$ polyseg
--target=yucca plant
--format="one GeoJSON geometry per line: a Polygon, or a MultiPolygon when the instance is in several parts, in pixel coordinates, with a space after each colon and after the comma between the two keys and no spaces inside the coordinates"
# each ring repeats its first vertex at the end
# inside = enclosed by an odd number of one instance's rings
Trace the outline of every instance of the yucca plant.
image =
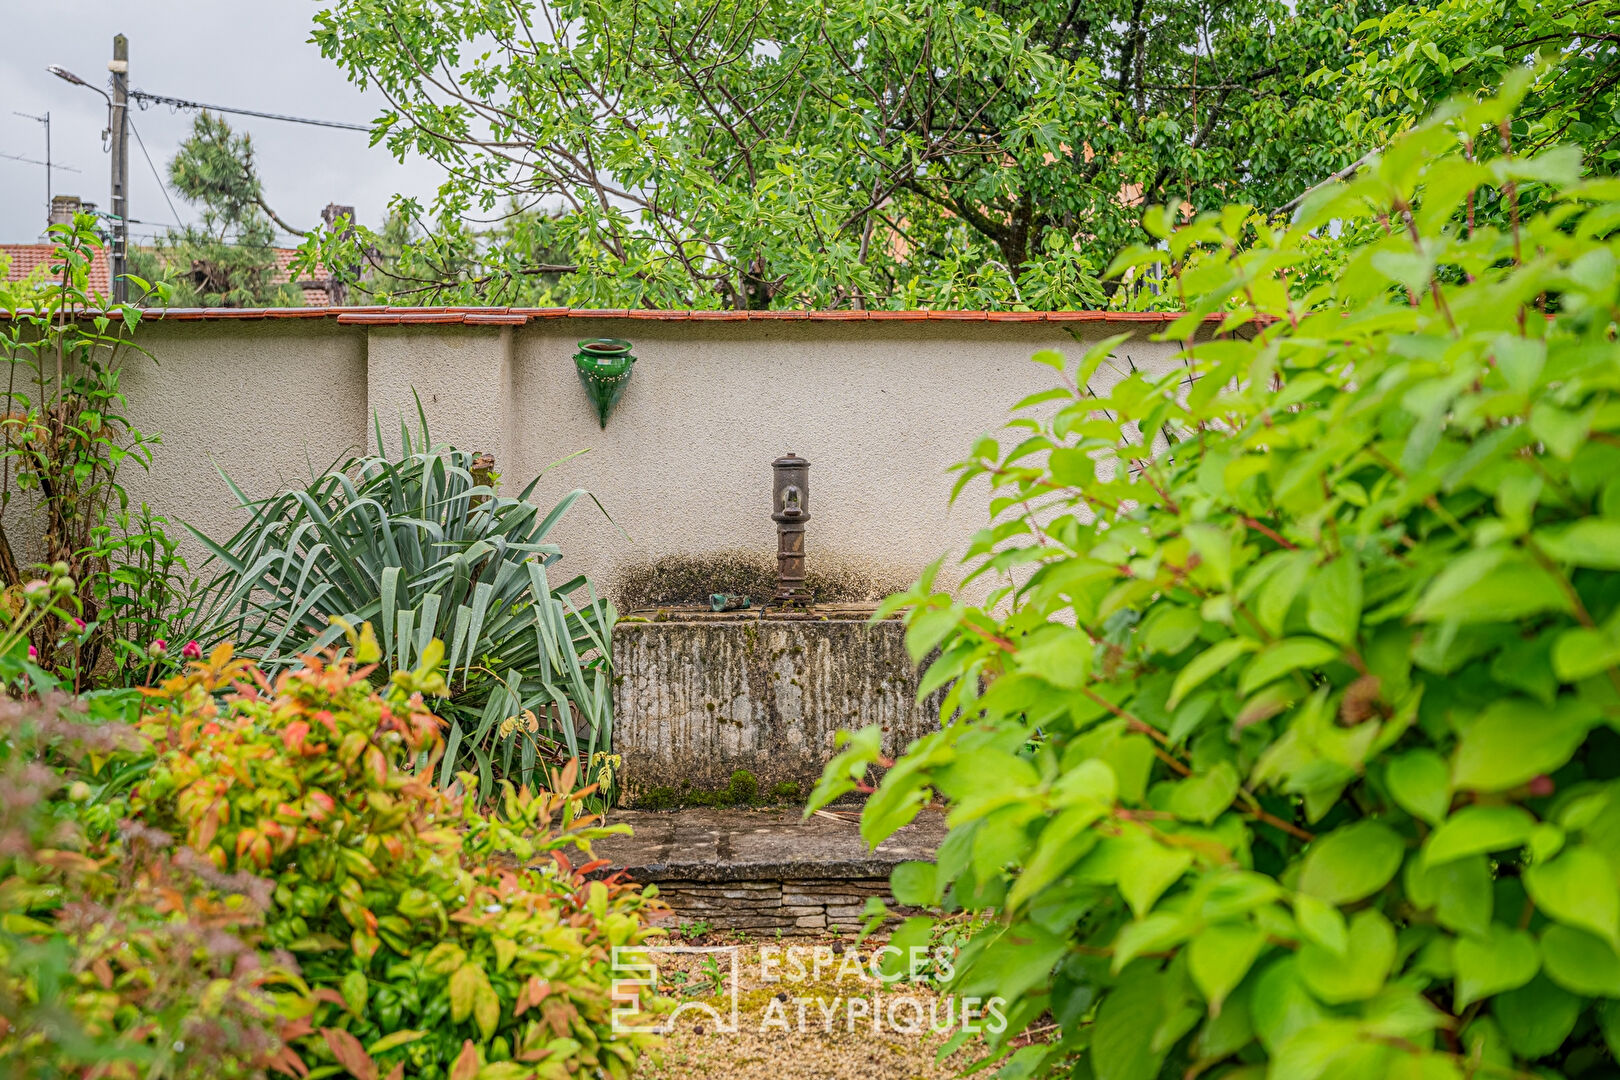
{"type": "MultiPolygon", "coordinates": [[[[433,443],[419,404],[417,431],[401,422],[400,453],[350,458],[301,486],[265,499],[252,499],[222,471],[221,475],[251,519],[224,544],[193,530],[220,569],[208,585],[199,635],[207,644],[229,640],[271,670],[343,640],[346,627],[375,626],[382,655],[377,678],[410,668],[434,638],[446,643],[445,677],[452,698],[436,708],[451,722],[439,780],[448,785],[460,769],[478,774],[486,794],[501,775],[529,783],[537,769],[575,758],[587,776],[594,756],[608,748],[611,723],[609,643],[617,612],[582,575],[554,587],[547,572],[561,557],[561,549],[545,540],[558,520],[581,498],[596,499],[580,488],[569,492],[546,513],[528,501],[538,476],[516,498],[496,493],[491,459],[433,443]]],[[[377,446],[385,446],[377,423],[377,446]]]]}

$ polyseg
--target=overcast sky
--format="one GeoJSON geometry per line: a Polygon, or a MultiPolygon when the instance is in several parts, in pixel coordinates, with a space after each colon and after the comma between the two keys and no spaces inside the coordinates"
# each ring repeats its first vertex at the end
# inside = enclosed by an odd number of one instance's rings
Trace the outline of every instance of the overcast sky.
{"type": "MultiPolygon", "coordinates": [[[[365,124],[381,109],[378,95],[360,93],[307,39],[317,0],[0,0],[5,19],[0,41],[0,153],[44,159],[43,126],[12,112],[51,113],[53,161],[82,171],[54,173],[54,192],[76,194],[108,210],[109,159],[100,142],[107,109],[98,93],[54,78],[44,68],[57,63],[96,85],[105,86],[113,36],[122,31],[129,39],[131,88],[205,103],[365,124]]],[[[437,168],[416,158],[399,165],[384,148],[368,149],[367,134],[228,115],[234,128],[251,134],[268,203],[290,224],[313,227],[327,202],[355,205],[361,222],[379,227],[390,195],[400,191],[429,197],[439,182],[437,168]]],[[[45,228],[45,168],[0,157],[0,243],[33,242],[45,228]]],[[[130,142],[130,214],[136,239],[146,239],[174,222],[175,216],[132,134],[130,142]]],[[[192,114],[156,105],[129,113],[160,176],[191,126],[192,114]]],[[[181,221],[195,220],[195,210],[170,194],[181,221]]]]}

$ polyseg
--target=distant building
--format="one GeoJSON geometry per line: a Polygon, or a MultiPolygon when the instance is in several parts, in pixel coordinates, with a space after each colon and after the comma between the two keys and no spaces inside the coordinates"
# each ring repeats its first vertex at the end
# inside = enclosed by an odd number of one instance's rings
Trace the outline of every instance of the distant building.
{"type": "MultiPolygon", "coordinates": [[[[332,293],[341,288],[327,279],[320,280],[301,280],[295,283],[300,286],[305,306],[318,307],[331,306],[336,303],[341,303],[341,298],[334,298],[332,293]]],[[[298,254],[295,248],[275,248],[276,270],[271,281],[276,284],[293,281],[288,269],[298,254]]]]}
{"type": "MultiPolygon", "coordinates": [[[[326,275],[314,280],[294,280],[289,269],[299,253],[293,248],[274,248],[275,267],[270,282],[276,285],[291,283],[299,287],[304,306],[321,307],[339,305],[344,302],[344,287],[326,275]]],[[[6,263],[4,281],[26,280],[42,266],[49,267],[54,253],[53,245],[46,243],[0,244],[6,263]]],[[[63,194],[52,197],[49,218],[49,225],[70,225],[78,213],[95,214],[97,205],[82,200],[79,196],[63,194]]],[[[111,295],[110,263],[105,247],[96,251],[90,267],[87,292],[93,294],[111,295]]],[[[329,228],[342,217],[354,220],[354,207],[329,204],[322,212],[322,220],[329,228]]]]}
{"type": "MultiPolygon", "coordinates": [[[[51,244],[34,243],[30,244],[0,244],[0,251],[7,263],[4,281],[20,281],[26,279],[41,266],[49,266],[55,253],[51,244]]],[[[105,248],[98,248],[89,269],[88,292],[110,295],[110,262],[105,248]]],[[[331,284],[324,280],[298,280],[304,306],[320,307],[332,306],[331,284]]],[[[271,281],[276,284],[294,281],[288,270],[298,253],[294,248],[274,248],[276,268],[271,281]]]]}
{"type": "MultiPolygon", "coordinates": [[[[29,278],[40,266],[48,267],[54,258],[54,245],[36,243],[32,244],[0,244],[0,253],[8,262],[5,275],[5,281],[19,281],[29,278]]],[[[88,271],[87,292],[110,295],[111,289],[110,261],[105,248],[97,248],[88,271]]]]}

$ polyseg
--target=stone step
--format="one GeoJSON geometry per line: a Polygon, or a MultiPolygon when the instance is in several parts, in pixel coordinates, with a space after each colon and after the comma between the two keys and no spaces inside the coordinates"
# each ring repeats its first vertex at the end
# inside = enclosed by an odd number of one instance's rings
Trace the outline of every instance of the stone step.
{"type": "Polygon", "coordinates": [[[718,929],[808,934],[859,928],[867,899],[876,895],[891,905],[887,880],[894,865],[907,860],[931,860],[945,833],[943,816],[931,810],[873,850],[862,839],[852,815],[803,817],[801,811],[693,808],[671,812],[623,811],[610,814],[609,824],[631,824],[633,835],[612,837],[595,845],[596,855],[641,884],[655,884],[669,911],[655,920],[670,925],[705,923],[718,929]]]}

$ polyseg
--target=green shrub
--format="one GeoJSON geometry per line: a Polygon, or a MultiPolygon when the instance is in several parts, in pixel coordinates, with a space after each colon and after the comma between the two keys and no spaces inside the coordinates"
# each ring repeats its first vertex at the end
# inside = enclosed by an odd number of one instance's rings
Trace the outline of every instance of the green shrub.
{"type": "MultiPolygon", "coordinates": [[[[971,546],[973,573],[997,586],[979,606],[933,590],[931,573],[903,598],[913,656],[939,651],[920,693],[947,686],[944,729],[916,741],[885,775],[864,809],[863,836],[875,843],[939,800],[951,829],[933,864],[903,864],[892,881],[897,900],[996,914],[957,959],[954,993],[1009,998],[1010,1028],[990,1042],[995,1054],[1047,1013],[1057,1033],[1016,1050],[1007,1075],[1062,1074],[1109,1080],[1613,1075],[1620,1034],[1620,246],[1620,183],[1580,180],[1580,152],[1558,145],[1523,158],[1504,152],[1519,81],[1499,99],[1450,109],[1389,147],[1358,179],[1313,194],[1289,227],[1257,228],[1246,206],[1172,230],[1175,214],[1148,214],[1164,246],[1125,254],[1115,268],[1167,259],[1191,310],[1166,335],[1187,343],[1173,372],[1088,386],[1119,338],[1093,347],[1076,366],[1045,352],[1062,385],[1021,402],[1057,412],[1012,423],[1016,446],[981,440],[960,476],[992,485],[994,521],[971,546]],[[1311,230],[1380,225],[1331,282],[1303,290],[1288,277],[1311,230]],[[1513,226],[1475,228],[1468,209],[1483,197],[1505,200],[1513,226]],[[1219,334],[1194,337],[1215,316],[1219,334]]],[[[812,805],[856,787],[879,756],[879,732],[866,729],[827,770],[812,805]]],[[[930,919],[907,923],[896,944],[928,941],[930,919]]]]}
{"type": "Polygon", "coordinates": [[[56,696],[36,701],[0,699],[0,1075],[49,1080],[94,1076],[115,1080],[199,1080],[259,1076],[278,1058],[282,1018],[262,986],[275,965],[259,953],[270,884],[250,875],[223,875],[191,851],[175,848],[165,834],[120,820],[128,810],[120,798],[127,765],[140,763],[139,740],[126,724],[118,697],[104,694],[79,703],[56,696]]]}
{"type": "MultiPolygon", "coordinates": [[[[158,437],[131,426],[121,379],[131,357],[153,358],[133,340],[144,314],[139,305],[116,303],[91,289],[89,271],[103,245],[95,216],[80,214],[69,224],[53,224],[47,231],[53,250],[46,278],[0,285],[0,361],[9,366],[5,408],[0,427],[0,509],[19,499],[22,512],[37,511],[44,561],[64,568],[60,573],[73,582],[70,604],[36,623],[29,634],[41,666],[77,692],[93,685],[137,686],[150,666],[143,646],[167,634],[172,618],[186,607],[185,566],[165,532],[166,521],[144,507],[133,517],[123,479],[130,467],[149,468],[158,437]]],[[[19,565],[5,523],[0,520],[0,584],[5,609],[10,612],[29,577],[19,565]]],[[[166,287],[156,287],[151,296],[159,304],[166,300],[166,287]]],[[[149,284],[130,275],[133,288],[146,292],[149,284]]]]}
{"type": "MultiPolygon", "coordinates": [[[[274,671],[340,641],[347,627],[373,621],[381,641],[380,672],[409,671],[432,639],[448,643],[445,677],[452,698],[439,708],[451,725],[439,779],[445,785],[463,768],[478,774],[481,795],[489,797],[499,776],[527,784],[570,756],[585,766],[607,746],[611,727],[610,640],[616,612],[581,575],[554,586],[547,572],[563,556],[547,536],[559,518],[587,492],[571,490],[547,513],[528,501],[539,481],[538,476],[516,497],[496,493],[492,459],[433,443],[421,412],[416,433],[401,425],[399,454],[352,458],[300,487],[260,501],[230,487],[252,518],[223,545],[198,534],[218,564],[197,636],[207,644],[230,641],[274,671]]],[[[375,428],[377,445],[385,445],[380,425],[375,428]]]]}
{"type": "Polygon", "coordinates": [[[633,809],[653,811],[663,811],[676,809],[680,804],[680,798],[674,788],[667,786],[655,786],[637,796],[633,803],[633,809]]]}
{"type": "MultiPolygon", "coordinates": [[[[358,1078],[383,1076],[400,1066],[414,1079],[627,1076],[651,1044],[648,1036],[611,1033],[610,952],[645,937],[638,915],[647,897],[619,880],[588,880],[590,841],[616,829],[592,828],[568,766],[551,781],[563,794],[501,786],[496,813],[488,813],[431,780],[444,744],[422,694],[442,692],[437,641],[423,651],[417,673],[395,672],[388,694],[378,694],[352,658],[308,661],[269,682],[222,645],[208,661],[167,682],[141,728],[159,757],[131,798],[145,823],[171,830],[223,872],[263,875],[275,884],[264,928],[266,944],[296,956],[301,975],[282,979],[279,1007],[298,1022],[283,1033],[306,1065],[343,1067],[358,1078]],[[579,868],[565,853],[578,848],[579,868]]],[[[376,649],[365,634],[354,644],[359,660],[373,662],[376,649]]],[[[477,779],[462,773],[459,787],[474,791],[477,779]]]]}

